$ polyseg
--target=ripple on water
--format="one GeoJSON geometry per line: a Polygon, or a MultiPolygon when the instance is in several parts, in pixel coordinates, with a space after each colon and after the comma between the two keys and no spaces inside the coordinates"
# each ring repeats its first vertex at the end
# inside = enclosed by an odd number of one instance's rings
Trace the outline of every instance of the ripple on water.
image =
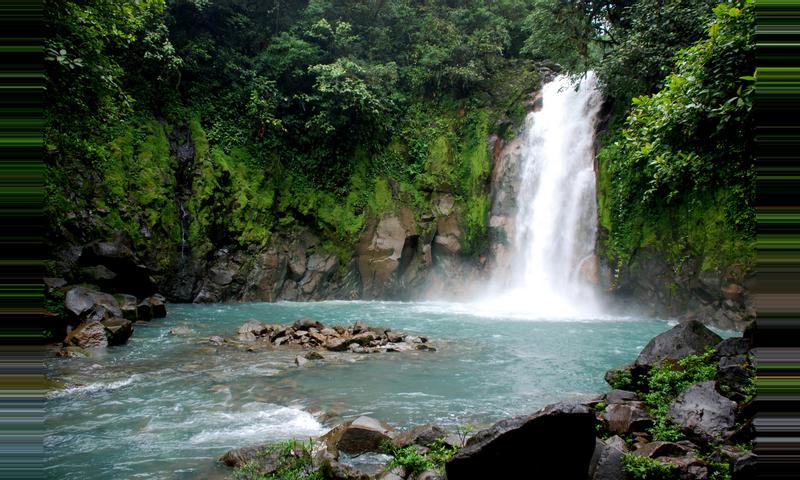
{"type": "Polygon", "coordinates": [[[339,420],[367,413],[401,428],[431,422],[454,428],[469,423],[485,425],[503,417],[531,412],[552,401],[596,393],[604,389],[604,370],[631,361],[652,336],[670,328],[665,321],[643,318],[560,320],[493,317],[470,306],[440,303],[360,302],[325,302],[301,304],[284,302],[275,304],[203,305],[172,305],[166,318],[139,325],[130,343],[89,359],[50,359],[48,374],[68,387],[48,393],[45,446],[48,478],[89,480],[113,478],[210,478],[226,472],[215,470],[215,459],[230,448],[290,438],[305,438],[322,434],[326,428],[303,408],[313,406],[339,420]],[[297,352],[279,349],[255,353],[228,347],[211,347],[203,340],[211,335],[231,336],[249,317],[270,323],[289,323],[301,317],[311,317],[329,325],[353,323],[358,320],[432,338],[440,349],[433,353],[363,355],[299,369],[292,363],[297,352]],[[170,328],[189,324],[196,334],[186,337],[169,335],[170,328]]]}

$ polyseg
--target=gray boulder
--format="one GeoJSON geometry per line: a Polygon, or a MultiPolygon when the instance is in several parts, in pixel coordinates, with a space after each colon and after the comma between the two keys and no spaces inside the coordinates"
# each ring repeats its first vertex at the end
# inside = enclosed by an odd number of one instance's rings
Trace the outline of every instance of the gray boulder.
{"type": "Polygon", "coordinates": [[[634,363],[635,367],[649,367],[668,359],[677,360],[692,354],[702,354],[707,347],[714,347],[721,341],[721,337],[710,330],[701,323],[695,320],[688,320],[661,334],[651,339],[639,355],[634,363]]]}
{"type": "Polygon", "coordinates": [[[606,394],[606,402],[610,404],[620,403],[628,401],[632,401],[636,400],[636,393],[631,391],[617,389],[613,389],[606,394]]]}
{"type": "Polygon", "coordinates": [[[609,443],[598,440],[595,452],[595,456],[589,477],[590,480],[623,480],[626,478],[622,468],[622,457],[626,452],[609,443]]]}
{"type": "Polygon", "coordinates": [[[670,420],[679,426],[688,434],[707,442],[718,441],[729,430],[735,425],[735,416],[736,404],[718,393],[715,389],[715,381],[708,381],[693,385],[680,394],[671,405],[668,413],[670,420]]]}
{"type": "Polygon", "coordinates": [[[368,452],[380,452],[385,442],[390,442],[393,431],[388,425],[370,417],[361,416],[351,422],[345,427],[336,443],[337,450],[351,455],[356,455],[368,452]]]}
{"type": "Polygon", "coordinates": [[[122,317],[123,313],[117,301],[112,295],[81,287],[74,287],[68,291],[65,297],[65,307],[68,313],[75,319],[81,321],[94,312],[99,311],[101,307],[107,311],[112,317],[122,317]]]}
{"type": "Polygon", "coordinates": [[[167,313],[166,308],[166,301],[164,297],[160,295],[154,295],[145,300],[150,303],[152,311],[152,318],[161,318],[166,317],[167,313]]]}
{"type": "Polygon", "coordinates": [[[585,480],[595,447],[595,416],[588,406],[560,403],[545,408],[529,416],[521,416],[500,421],[488,429],[479,432],[469,439],[465,447],[451,458],[446,465],[447,480],[486,478],[519,478],[520,473],[527,472],[540,478],[557,478],[561,480],[585,480]]]}

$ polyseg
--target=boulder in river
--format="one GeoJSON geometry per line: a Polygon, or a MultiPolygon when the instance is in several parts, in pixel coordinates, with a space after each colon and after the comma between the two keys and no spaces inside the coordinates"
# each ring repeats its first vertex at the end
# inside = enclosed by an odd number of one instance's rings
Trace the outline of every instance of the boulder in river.
{"type": "Polygon", "coordinates": [[[65,297],[65,307],[67,312],[78,322],[85,320],[87,317],[103,309],[109,313],[109,317],[122,317],[123,313],[117,301],[112,295],[81,287],[74,287],[69,290],[65,297]]]}
{"type": "Polygon", "coordinates": [[[133,321],[117,317],[101,321],[101,323],[105,329],[108,345],[111,346],[121,345],[127,342],[130,337],[133,333],[133,321]]]}
{"type": "Polygon", "coordinates": [[[686,356],[696,354],[702,354],[707,347],[714,347],[722,340],[720,336],[710,330],[697,320],[688,320],[679,324],[668,331],[658,335],[652,339],[641,352],[634,363],[635,367],[650,367],[667,359],[678,360],[686,356]]]}
{"type": "Polygon", "coordinates": [[[685,390],[674,400],[669,409],[669,419],[680,427],[688,434],[707,442],[718,442],[727,431],[733,428],[735,421],[736,404],[718,393],[715,389],[715,381],[708,381],[693,385],[685,390]]]}
{"type": "Polygon", "coordinates": [[[76,346],[85,349],[103,348],[108,346],[108,341],[105,328],[100,322],[90,322],[88,323],[83,323],[79,325],[69,333],[64,343],[69,346],[76,346]]]}
{"type": "Polygon", "coordinates": [[[380,452],[384,443],[392,440],[393,429],[390,426],[371,417],[361,416],[350,422],[344,427],[336,444],[337,450],[351,455],[356,455],[368,452],[380,452]]]}
{"type": "Polygon", "coordinates": [[[137,300],[135,296],[126,294],[116,294],[115,297],[117,300],[120,307],[122,313],[122,317],[129,320],[134,321],[138,320],[137,309],[137,300]]]}
{"type": "Polygon", "coordinates": [[[151,305],[152,313],[152,318],[161,318],[166,317],[167,313],[166,308],[166,301],[164,297],[157,294],[145,299],[151,305]]]}
{"type": "Polygon", "coordinates": [[[593,412],[584,405],[560,403],[548,406],[530,416],[521,416],[500,421],[488,429],[479,432],[469,439],[465,447],[453,456],[446,464],[447,479],[454,480],[485,478],[520,478],[524,477],[551,478],[562,480],[585,480],[590,462],[595,448],[595,418],[593,412]]]}

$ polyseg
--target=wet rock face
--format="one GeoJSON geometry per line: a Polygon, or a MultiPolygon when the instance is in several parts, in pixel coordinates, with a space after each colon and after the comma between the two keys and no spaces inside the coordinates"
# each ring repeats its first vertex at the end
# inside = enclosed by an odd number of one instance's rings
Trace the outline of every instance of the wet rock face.
{"type": "Polygon", "coordinates": [[[585,406],[570,404],[557,404],[546,407],[533,415],[504,420],[485,430],[479,432],[468,441],[466,446],[446,463],[447,480],[456,480],[482,478],[518,478],[522,475],[536,475],[542,478],[557,478],[565,480],[585,480],[595,447],[595,420],[593,412],[585,406]]]}
{"type": "Polygon", "coordinates": [[[732,401],[719,394],[716,390],[714,381],[708,381],[691,386],[679,395],[670,406],[669,413],[669,418],[689,435],[707,442],[719,442],[728,430],[733,428],[735,421],[736,404],[732,401]]]}
{"type": "MultiPolygon", "coordinates": [[[[628,265],[619,272],[619,281],[614,292],[616,297],[627,302],[633,302],[647,309],[654,315],[674,316],[687,314],[703,323],[725,329],[743,331],[755,317],[748,288],[748,271],[741,265],[732,265],[720,271],[702,270],[702,258],[692,257],[685,261],[677,273],[664,256],[651,248],[640,248],[634,255],[628,265]]],[[[610,277],[612,271],[607,267],[601,276],[610,277]]],[[[608,259],[600,258],[600,264],[608,264],[608,259]]]]}
{"type": "Polygon", "coordinates": [[[723,339],[696,320],[690,320],[681,323],[670,330],[652,338],[636,359],[635,366],[642,367],[650,367],[666,359],[677,360],[688,355],[702,354],[707,347],[714,347],[723,339]]]}

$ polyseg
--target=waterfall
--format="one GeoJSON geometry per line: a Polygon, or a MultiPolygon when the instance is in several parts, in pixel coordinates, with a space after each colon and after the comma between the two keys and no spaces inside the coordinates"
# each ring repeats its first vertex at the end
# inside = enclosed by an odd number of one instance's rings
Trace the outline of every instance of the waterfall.
{"type": "Polygon", "coordinates": [[[596,268],[594,252],[597,229],[596,187],[593,150],[595,126],[602,101],[596,87],[596,77],[590,72],[579,82],[578,89],[567,77],[561,76],[543,86],[541,109],[528,114],[519,164],[519,179],[513,237],[508,239],[511,257],[510,265],[503,271],[495,272],[493,283],[499,291],[490,302],[495,311],[540,316],[585,316],[597,312],[593,288],[587,283],[580,270],[596,268]]]}

